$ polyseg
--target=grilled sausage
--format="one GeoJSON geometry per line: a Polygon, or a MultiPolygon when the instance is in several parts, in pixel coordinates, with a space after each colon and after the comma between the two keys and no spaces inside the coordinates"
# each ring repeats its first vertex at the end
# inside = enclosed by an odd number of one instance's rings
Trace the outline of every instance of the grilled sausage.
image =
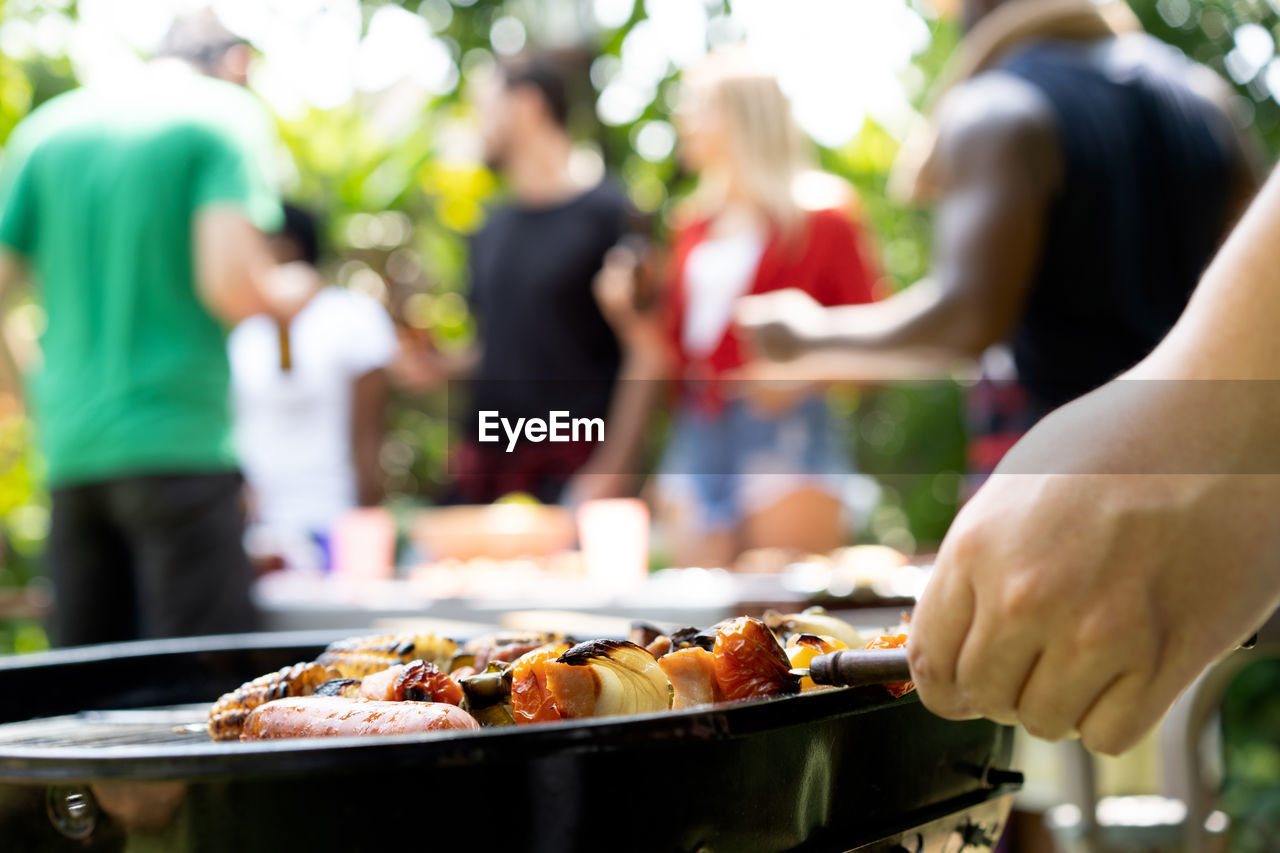
{"type": "Polygon", "coordinates": [[[442,703],[357,700],[335,697],[310,696],[269,702],[253,709],[245,723],[241,740],[307,737],[382,735],[448,730],[467,730],[480,728],[476,720],[456,706],[442,703]]]}

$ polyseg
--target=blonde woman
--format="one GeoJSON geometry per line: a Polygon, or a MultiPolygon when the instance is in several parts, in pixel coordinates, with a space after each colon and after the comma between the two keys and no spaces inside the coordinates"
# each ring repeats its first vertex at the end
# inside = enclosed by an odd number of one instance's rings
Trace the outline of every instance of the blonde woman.
{"type": "MultiPolygon", "coordinates": [[[[735,56],[716,55],[686,74],[676,119],[683,165],[698,176],[698,188],[674,225],[661,334],[621,328],[621,337],[635,346],[662,346],[680,386],[672,431],[655,484],[658,510],[677,565],[728,566],[743,549],[776,546],[810,552],[830,550],[845,539],[840,488],[849,468],[847,445],[833,430],[818,389],[766,405],[729,377],[746,363],[749,354],[731,322],[737,300],[746,295],[797,287],[825,306],[870,302],[875,274],[868,262],[859,230],[848,213],[851,190],[837,179],[811,172],[807,147],[776,80],[735,56]]],[[[620,305],[617,267],[610,264],[597,287],[607,312],[614,320],[627,313],[620,305]]]]}

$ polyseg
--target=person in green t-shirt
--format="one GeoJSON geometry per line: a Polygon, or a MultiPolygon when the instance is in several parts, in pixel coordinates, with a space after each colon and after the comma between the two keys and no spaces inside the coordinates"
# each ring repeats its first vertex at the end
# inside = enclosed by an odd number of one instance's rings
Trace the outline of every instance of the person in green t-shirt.
{"type": "Polygon", "coordinates": [[[269,177],[275,137],[266,109],[242,86],[249,48],[205,14],[176,23],[163,54],[126,82],[80,88],[54,98],[32,112],[12,133],[0,164],[0,288],[24,277],[32,282],[49,318],[42,338],[43,364],[28,384],[53,501],[47,560],[57,592],[53,639],[63,645],[152,637],[243,631],[255,625],[248,589],[253,576],[242,546],[241,483],[231,445],[225,326],[264,311],[288,318],[301,300],[286,267],[274,267],[262,232],[277,228],[281,209],[269,177]]]}

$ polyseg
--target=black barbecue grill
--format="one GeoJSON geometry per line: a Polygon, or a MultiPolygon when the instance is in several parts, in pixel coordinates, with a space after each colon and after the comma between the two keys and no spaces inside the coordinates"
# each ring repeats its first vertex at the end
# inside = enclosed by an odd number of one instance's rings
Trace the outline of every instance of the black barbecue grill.
{"type": "Polygon", "coordinates": [[[984,721],[952,723],[931,716],[913,696],[890,700],[877,688],[847,689],[737,705],[560,724],[377,738],[329,738],[214,744],[201,729],[211,700],[253,677],[317,655],[333,635],[308,633],[149,641],[0,659],[0,851],[115,851],[150,843],[146,849],[201,851],[369,850],[450,848],[474,851],[701,853],[990,850],[998,837],[1020,775],[1009,770],[1012,730],[984,721]]]}

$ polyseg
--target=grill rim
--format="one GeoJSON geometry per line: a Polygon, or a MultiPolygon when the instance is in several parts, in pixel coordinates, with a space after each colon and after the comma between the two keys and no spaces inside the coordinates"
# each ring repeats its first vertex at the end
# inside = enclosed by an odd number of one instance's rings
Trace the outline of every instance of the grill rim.
{"type": "Polygon", "coordinates": [[[140,781],[241,779],[294,775],[312,771],[355,770],[392,765],[428,766],[464,762],[528,760],[539,755],[622,752],[642,742],[719,740],[748,737],[769,731],[833,719],[880,713],[902,705],[919,703],[913,695],[882,700],[869,688],[836,690],[748,702],[711,709],[681,709],[609,718],[463,731],[363,737],[308,738],[192,744],[117,746],[0,746],[0,782],[63,781],[128,778],[140,781]]]}
{"type": "MultiPolygon", "coordinates": [[[[299,773],[355,770],[391,764],[421,766],[531,759],[542,755],[621,752],[643,743],[674,741],[694,742],[742,737],[836,718],[879,713],[918,701],[914,693],[894,700],[876,688],[848,688],[707,708],[671,710],[633,716],[462,732],[438,732],[366,738],[325,738],[189,744],[110,746],[29,746],[0,743],[0,782],[79,781],[89,779],[204,780],[295,775],[299,773]]],[[[0,659],[0,696],[11,677],[53,682],[104,663],[143,681],[155,662],[167,659],[169,664],[223,659],[239,654],[277,653],[286,657],[312,658],[333,640],[350,636],[350,630],[271,632],[141,641],[62,649],[0,659]]],[[[59,712],[14,718],[14,705],[0,719],[15,722],[103,710],[136,710],[127,705],[120,707],[64,708],[59,712]]]]}

